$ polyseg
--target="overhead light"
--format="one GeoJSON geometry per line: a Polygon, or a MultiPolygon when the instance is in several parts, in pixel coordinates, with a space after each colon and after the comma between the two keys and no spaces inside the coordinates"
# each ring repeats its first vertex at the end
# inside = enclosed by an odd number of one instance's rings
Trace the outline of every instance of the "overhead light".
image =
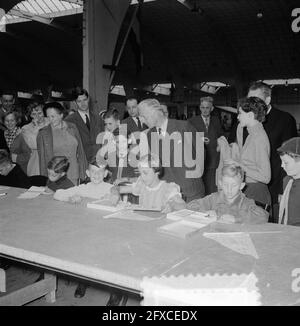
{"type": "Polygon", "coordinates": [[[257,18],[260,19],[263,17],[263,13],[262,12],[258,12],[257,14],[257,18]]]}

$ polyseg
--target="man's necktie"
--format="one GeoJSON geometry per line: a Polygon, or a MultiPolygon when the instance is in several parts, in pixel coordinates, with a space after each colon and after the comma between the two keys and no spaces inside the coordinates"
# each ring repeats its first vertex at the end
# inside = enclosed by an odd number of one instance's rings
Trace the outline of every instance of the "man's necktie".
{"type": "Polygon", "coordinates": [[[249,133],[246,127],[244,127],[243,130],[243,144],[244,146],[247,136],[248,138],[249,133]]]}
{"type": "Polygon", "coordinates": [[[88,129],[89,131],[90,129],[90,122],[87,114],[85,114],[86,118],[86,125],[88,129]]]}
{"type": "Polygon", "coordinates": [[[207,131],[209,127],[209,118],[206,117],[205,120],[205,124],[207,131]]]}
{"type": "Polygon", "coordinates": [[[143,130],[142,129],[142,125],[140,120],[139,117],[136,117],[139,131],[143,130]]]}

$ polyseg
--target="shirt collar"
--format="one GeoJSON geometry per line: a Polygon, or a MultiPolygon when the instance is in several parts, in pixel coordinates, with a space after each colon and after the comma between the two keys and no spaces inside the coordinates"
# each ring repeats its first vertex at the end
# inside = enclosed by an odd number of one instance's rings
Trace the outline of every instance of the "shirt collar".
{"type": "Polygon", "coordinates": [[[80,110],[78,110],[78,112],[83,120],[85,124],[86,122],[86,116],[87,114],[89,118],[90,117],[89,112],[89,110],[88,110],[84,112],[83,112],[80,110]]]}
{"type": "Polygon", "coordinates": [[[216,201],[218,205],[219,204],[226,204],[231,206],[235,204],[237,204],[239,205],[244,198],[245,196],[240,190],[240,193],[235,200],[231,203],[228,202],[225,197],[223,191],[220,191],[216,201]]]}
{"type": "Polygon", "coordinates": [[[204,122],[205,122],[207,118],[209,122],[210,119],[210,116],[206,117],[205,118],[202,114],[201,116],[204,122]]]}

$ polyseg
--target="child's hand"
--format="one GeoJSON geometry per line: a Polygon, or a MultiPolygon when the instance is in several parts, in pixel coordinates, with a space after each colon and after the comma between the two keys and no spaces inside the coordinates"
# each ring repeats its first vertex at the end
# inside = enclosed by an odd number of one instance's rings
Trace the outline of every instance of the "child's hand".
{"type": "Polygon", "coordinates": [[[52,194],[55,192],[53,191],[47,187],[46,187],[43,193],[41,194],[52,194]]]}
{"type": "Polygon", "coordinates": [[[113,194],[111,194],[109,200],[113,206],[116,206],[118,203],[120,199],[121,198],[117,195],[113,194]]]}
{"type": "Polygon", "coordinates": [[[80,203],[82,199],[79,195],[75,195],[71,197],[70,196],[69,201],[74,204],[79,203],[80,203]]]}
{"type": "Polygon", "coordinates": [[[215,218],[217,218],[217,214],[216,211],[212,210],[207,211],[206,212],[209,216],[209,217],[217,219],[215,218]]]}
{"type": "Polygon", "coordinates": [[[235,217],[233,215],[227,214],[225,214],[221,216],[219,221],[221,222],[230,223],[235,223],[236,221],[235,217]]]}
{"type": "Polygon", "coordinates": [[[162,213],[167,214],[171,212],[172,212],[173,209],[172,208],[170,204],[171,203],[166,203],[166,204],[163,210],[162,209],[162,213]]]}

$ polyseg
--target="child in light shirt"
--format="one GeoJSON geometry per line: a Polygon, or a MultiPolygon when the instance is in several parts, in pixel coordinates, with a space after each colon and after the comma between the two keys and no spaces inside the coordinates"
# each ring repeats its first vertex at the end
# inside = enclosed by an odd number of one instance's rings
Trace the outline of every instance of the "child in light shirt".
{"type": "Polygon", "coordinates": [[[134,184],[127,186],[116,186],[112,189],[112,193],[121,194],[131,193],[139,197],[139,205],[145,208],[162,210],[163,213],[167,213],[175,210],[179,210],[185,208],[185,203],[181,196],[180,189],[176,183],[169,183],[159,179],[163,172],[163,168],[158,157],[152,154],[148,154],[141,158],[138,165],[140,176],[134,184]]]}
{"type": "Polygon", "coordinates": [[[95,199],[99,199],[105,196],[110,194],[110,190],[112,187],[112,185],[108,183],[103,181],[107,174],[106,163],[105,161],[97,162],[95,158],[94,160],[89,163],[89,167],[86,173],[90,180],[87,184],[82,184],[65,190],[61,189],[57,190],[54,195],[54,199],[73,203],[77,203],[81,201],[82,197],[86,197],[95,199]]]}

